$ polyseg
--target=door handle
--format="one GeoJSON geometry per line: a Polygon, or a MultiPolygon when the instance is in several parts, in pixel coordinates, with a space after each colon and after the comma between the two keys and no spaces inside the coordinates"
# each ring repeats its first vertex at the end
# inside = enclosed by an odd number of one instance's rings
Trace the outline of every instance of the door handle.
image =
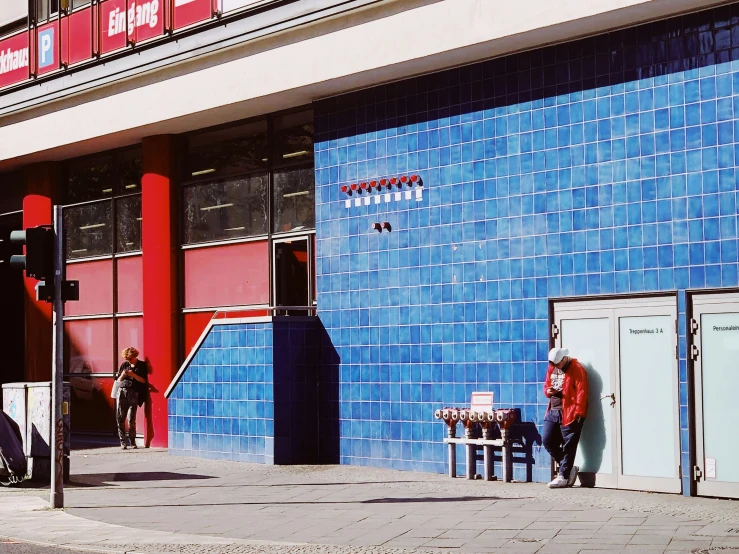
{"type": "Polygon", "coordinates": [[[602,400],[608,398],[612,399],[611,400],[611,404],[610,402],[611,407],[615,406],[616,402],[615,393],[610,393],[612,394],[608,394],[602,395],[600,399],[602,400]]]}

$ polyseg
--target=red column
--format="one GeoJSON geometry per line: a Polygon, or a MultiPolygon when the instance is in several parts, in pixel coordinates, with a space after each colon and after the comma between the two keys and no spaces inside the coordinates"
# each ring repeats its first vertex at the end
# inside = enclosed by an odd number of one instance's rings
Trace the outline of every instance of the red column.
{"type": "Polygon", "coordinates": [[[177,190],[174,180],[174,160],[173,137],[165,135],[143,138],[142,223],[144,330],[145,355],[150,367],[150,382],[155,389],[151,395],[151,416],[147,418],[146,445],[166,447],[168,442],[167,402],[163,394],[177,371],[178,324],[179,320],[177,297],[177,259],[176,255],[178,244],[176,229],[177,214],[176,209],[177,190]]]}
{"type": "MultiPolygon", "coordinates": [[[[31,382],[51,380],[52,343],[52,305],[45,302],[37,302],[35,293],[36,279],[24,277],[25,293],[25,380],[31,382]]],[[[52,207],[58,184],[56,164],[45,163],[29,166],[24,171],[25,193],[23,203],[23,228],[52,224],[52,207]]]]}

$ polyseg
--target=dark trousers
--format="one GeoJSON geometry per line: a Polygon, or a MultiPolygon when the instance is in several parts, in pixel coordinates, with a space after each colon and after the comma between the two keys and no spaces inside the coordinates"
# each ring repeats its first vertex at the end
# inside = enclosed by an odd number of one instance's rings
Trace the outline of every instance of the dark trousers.
{"type": "Polygon", "coordinates": [[[560,410],[549,410],[545,416],[543,426],[543,444],[553,459],[559,463],[559,474],[568,479],[573,466],[582,429],[582,423],[578,423],[574,421],[568,425],[562,425],[562,416],[560,410]]]}
{"type": "Polygon", "coordinates": [[[131,445],[135,445],[136,431],[136,417],[138,405],[138,393],[131,387],[123,387],[119,389],[116,416],[117,429],[121,445],[126,445],[126,438],[125,423],[128,422],[128,435],[131,445]]]}

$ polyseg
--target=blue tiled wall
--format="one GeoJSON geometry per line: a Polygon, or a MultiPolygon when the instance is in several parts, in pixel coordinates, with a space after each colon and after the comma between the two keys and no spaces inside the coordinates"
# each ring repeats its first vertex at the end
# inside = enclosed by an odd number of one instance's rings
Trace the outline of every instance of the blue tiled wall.
{"type": "MultiPolygon", "coordinates": [[[[341,462],[440,472],[444,470],[443,426],[433,420],[433,408],[467,402],[472,390],[493,390],[499,403],[520,407],[525,420],[540,425],[546,406],[542,391],[548,345],[548,305],[551,297],[678,290],[683,466],[688,467],[685,311],[687,288],[737,287],[737,142],[739,131],[739,9],[733,5],[391,84],[320,102],[316,107],[317,257],[319,315],[340,358],[339,393],[341,462]],[[422,175],[425,185],[424,199],[346,208],[340,184],[412,172],[422,175]],[[370,229],[374,221],[390,221],[394,231],[380,234],[370,229]]],[[[535,480],[549,479],[549,456],[536,448],[535,480]]]]}
{"type": "Polygon", "coordinates": [[[334,354],[322,326],[316,318],[276,317],[271,322],[222,324],[214,325],[169,397],[169,452],[178,455],[274,464],[309,463],[334,460],[337,451],[335,425],[328,424],[320,427],[319,414],[326,420],[333,419],[337,400],[334,354]],[[327,383],[319,387],[322,378],[327,383]]]}
{"type": "Polygon", "coordinates": [[[274,443],[273,328],[273,323],[217,325],[213,327],[169,397],[169,453],[176,455],[265,463],[274,463],[274,443]]]}

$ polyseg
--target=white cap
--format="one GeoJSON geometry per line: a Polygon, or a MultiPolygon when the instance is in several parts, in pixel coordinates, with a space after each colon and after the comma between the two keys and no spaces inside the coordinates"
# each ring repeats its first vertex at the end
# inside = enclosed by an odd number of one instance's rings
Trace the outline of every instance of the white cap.
{"type": "Polygon", "coordinates": [[[564,357],[569,356],[569,350],[565,348],[554,348],[550,350],[548,358],[550,362],[556,365],[560,363],[564,357]]]}

